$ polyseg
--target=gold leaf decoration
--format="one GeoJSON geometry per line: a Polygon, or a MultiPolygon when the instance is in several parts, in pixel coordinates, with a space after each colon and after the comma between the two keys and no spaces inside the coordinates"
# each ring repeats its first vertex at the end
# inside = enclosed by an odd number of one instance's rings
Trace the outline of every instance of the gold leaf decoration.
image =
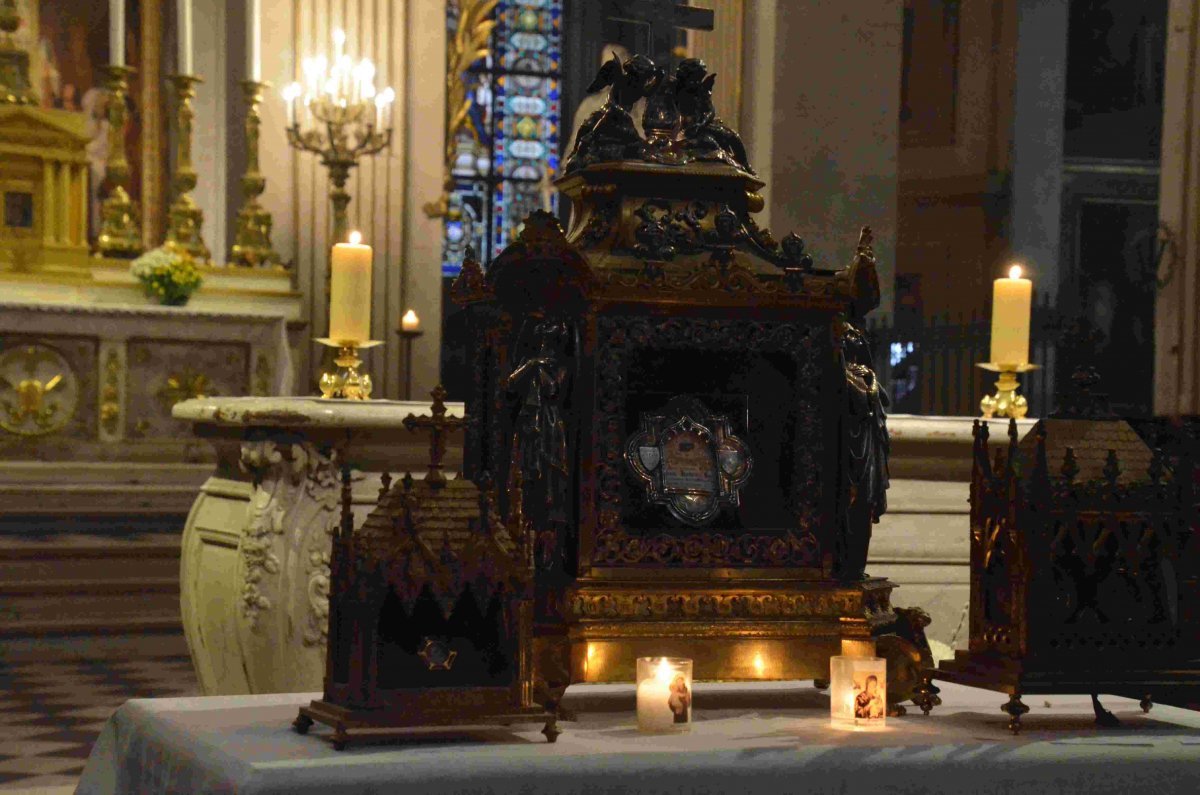
{"type": "Polygon", "coordinates": [[[492,14],[499,0],[460,0],[457,28],[447,47],[446,96],[446,127],[445,178],[442,193],[437,201],[426,203],[423,208],[428,218],[445,217],[449,208],[449,194],[455,184],[451,171],[454,160],[456,139],[460,130],[469,129],[475,138],[479,139],[479,131],[474,129],[469,118],[471,101],[468,96],[467,71],[472,64],[488,56],[490,52],[489,41],[496,22],[492,14]]]}

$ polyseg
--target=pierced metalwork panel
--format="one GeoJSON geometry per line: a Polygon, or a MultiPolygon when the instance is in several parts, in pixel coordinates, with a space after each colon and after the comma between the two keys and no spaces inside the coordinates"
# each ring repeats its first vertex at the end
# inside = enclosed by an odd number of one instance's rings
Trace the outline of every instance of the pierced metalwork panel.
{"type": "MultiPolygon", "coordinates": [[[[829,396],[822,391],[823,360],[832,360],[826,327],[796,322],[610,316],[597,320],[597,371],[593,433],[599,444],[597,467],[597,530],[591,559],[596,565],[769,566],[819,566],[828,485],[823,471],[830,451],[823,414],[829,396]],[[724,453],[714,452],[716,469],[724,458],[744,484],[762,478],[762,491],[739,494],[749,520],[744,523],[736,511],[727,511],[705,533],[687,529],[712,520],[707,500],[695,512],[675,505],[673,521],[664,509],[645,506],[646,476],[627,463],[627,451],[638,446],[635,434],[646,402],[656,398],[642,390],[647,379],[658,377],[654,357],[678,359],[701,357],[714,369],[724,360],[746,361],[742,394],[703,398],[715,414],[742,417],[729,429],[736,442],[724,453]],[[758,460],[778,465],[778,471],[748,477],[748,457],[751,450],[758,460]],[[755,451],[756,439],[771,449],[755,451]],[[745,429],[748,416],[756,419],[752,429],[745,429]]],[[[647,474],[663,466],[649,451],[634,450],[633,457],[647,474]]],[[[684,389],[662,372],[661,390],[684,389]]],[[[682,365],[683,372],[696,372],[690,363],[682,365]]]]}

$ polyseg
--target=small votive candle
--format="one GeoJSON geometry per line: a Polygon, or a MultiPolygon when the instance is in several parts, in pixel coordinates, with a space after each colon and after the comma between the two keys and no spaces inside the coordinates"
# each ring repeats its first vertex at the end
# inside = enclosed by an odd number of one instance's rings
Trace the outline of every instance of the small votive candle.
{"type": "Polygon", "coordinates": [[[832,657],[830,663],[830,697],[831,721],[834,726],[855,729],[881,729],[885,727],[887,710],[886,677],[886,659],[874,656],[874,643],[870,641],[843,640],[842,655],[832,657]]]}
{"type": "Polygon", "coordinates": [[[637,659],[637,709],[638,729],[643,732],[655,733],[685,732],[690,730],[692,707],[692,679],[693,663],[692,659],[664,657],[657,658],[643,657],[637,659]]]}
{"type": "Polygon", "coordinates": [[[414,310],[408,309],[401,318],[401,328],[403,332],[410,333],[414,333],[420,331],[420,320],[414,310]]]}

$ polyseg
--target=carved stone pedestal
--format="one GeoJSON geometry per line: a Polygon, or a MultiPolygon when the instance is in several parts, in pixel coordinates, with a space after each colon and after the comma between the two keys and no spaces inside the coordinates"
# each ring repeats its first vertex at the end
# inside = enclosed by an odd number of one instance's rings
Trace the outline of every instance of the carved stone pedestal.
{"type": "MultiPolygon", "coordinates": [[[[403,418],[426,404],[388,401],[337,401],[314,398],[241,398],[201,398],[176,405],[173,416],[193,422],[196,434],[214,444],[218,459],[215,471],[202,488],[185,525],[181,557],[181,607],[185,633],[201,687],[206,694],[229,694],[315,691],[321,689],[325,663],[331,535],[340,517],[340,468],[343,457],[356,469],[354,502],[361,519],[375,503],[380,479],[364,472],[422,473],[428,459],[427,444],[404,428],[403,418]]],[[[446,463],[451,471],[460,467],[461,440],[453,437],[446,463]]],[[[453,406],[449,413],[461,416],[461,407],[453,406]]]]}

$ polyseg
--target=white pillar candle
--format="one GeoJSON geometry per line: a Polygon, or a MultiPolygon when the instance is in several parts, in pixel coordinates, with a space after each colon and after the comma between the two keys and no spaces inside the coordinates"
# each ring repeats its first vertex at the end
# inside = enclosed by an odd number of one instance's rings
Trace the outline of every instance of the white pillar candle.
{"type": "Polygon", "coordinates": [[[193,75],[193,29],[192,0],[177,0],[177,18],[178,51],[177,70],[180,75],[193,75]]]}
{"type": "Polygon", "coordinates": [[[124,0],[109,0],[109,61],[111,65],[120,66],[125,66],[125,13],[124,0]]]}
{"type": "Polygon", "coordinates": [[[420,330],[420,320],[414,310],[408,309],[402,317],[401,322],[402,331],[412,333],[420,330]]]}
{"type": "Polygon", "coordinates": [[[991,330],[991,362],[995,364],[1020,365],[1028,363],[1032,293],[1032,280],[1021,278],[1021,266],[1013,265],[1008,277],[994,280],[992,325],[991,330]]]}
{"type": "Polygon", "coordinates": [[[297,120],[297,104],[302,90],[299,83],[293,82],[283,89],[282,95],[286,105],[287,121],[288,128],[296,126],[297,120]]]}
{"type": "Polygon", "coordinates": [[[373,259],[372,247],[361,244],[361,235],[357,232],[351,232],[348,243],[339,243],[333,247],[331,263],[329,329],[328,337],[336,342],[348,342],[361,343],[370,339],[372,269],[373,259]]]}
{"type": "Polygon", "coordinates": [[[246,69],[247,79],[260,83],[262,79],[261,46],[261,0],[247,0],[246,39],[246,54],[247,64],[246,69]]]}
{"type": "Polygon", "coordinates": [[[681,732],[690,730],[692,707],[692,661],[688,659],[663,657],[659,658],[637,658],[637,717],[639,730],[647,733],[681,732]]]}

